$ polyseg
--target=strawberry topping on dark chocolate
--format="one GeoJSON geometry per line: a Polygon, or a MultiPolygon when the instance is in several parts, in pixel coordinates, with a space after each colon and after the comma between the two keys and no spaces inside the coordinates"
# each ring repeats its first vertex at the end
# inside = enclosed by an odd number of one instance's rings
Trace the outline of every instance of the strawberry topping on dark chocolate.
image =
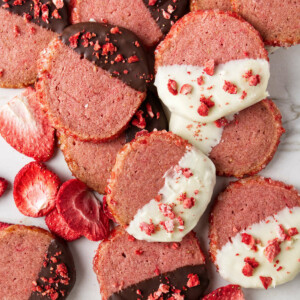
{"type": "Polygon", "coordinates": [[[65,29],[61,37],[63,42],[85,58],[92,62],[99,67],[109,72],[114,77],[118,78],[136,90],[144,92],[148,83],[152,80],[152,75],[149,71],[148,58],[139,40],[135,34],[125,28],[117,27],[105,23],[88,22],[72,25],[65,29]]]}
{"type": "Polygon", "coordinates": [[[0,7],[4,8],[13,13],[24,17],[25,22],[32,22],[44,28],[49,29],[60,34],[67,25],[68,27],[68,12],[67,5],[61,0],[57,1],[45,0],[0,0],[0,7]]]}

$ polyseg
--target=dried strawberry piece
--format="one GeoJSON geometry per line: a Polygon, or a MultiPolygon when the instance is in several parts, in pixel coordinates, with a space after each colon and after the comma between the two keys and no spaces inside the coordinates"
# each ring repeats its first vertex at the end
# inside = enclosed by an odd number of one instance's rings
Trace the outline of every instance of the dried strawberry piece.
{"type": "Polygon", "coordinates": [[[180,94],[187,95],[191,93],[193,88],[190,84],[185,84],[181,87],[180,92],[180,94]]]}
{"type": "Polygon", "coordinates": [[[240,286],[236,285],[229,285],[219,288],[208,295],[207,295],[201,300],[223,300],[227,299],[236,300],[245,300],[243,293],[240,286]]]}
{"type": "Polygon", "coordinates": [[[31,162],[21,169],[17,175],[14,182],[13,193],[16,206],[22,214],[32,217],[41,217],[46,215],[55,208],[56,197],[60,184],[60,180],[57,175],[46,168],[46,166],[41,163],[35,162],[31,162]]]}
{"type": "Polygon", "coordinates": [[[176,95],[178,94],[177,86],[177,82],[175,80],[169,79],[168,82],[168,86],[167,84],[168,89],[171,94],[176,95]]]}
{"type": "Polygon", "coordinates": [[[271,277],[267,277],[259,276],[260,279],[265,289],[269,289],[268,288],[271,284],[272,283],[272,279],[271,277]]]}
{"type": "Polygon", "coordinates": [[[231,82],[225,80],[224,83],[223,87],[224,91],[229,93],[230,94],[237,94],[237,86],[231,82]]]}
{"type": "Polygon", "coordinates": [[[77,48],[78,46],[78,41],[80,34],[80,32],[75,33],[77,34],[72,35],[69,39],[70,47],[73,48],[77,48]]]}
{"type": "Polygon", "coordinates": [[[196,286],[200,285],[200,281],[199,278],[197,274],[193,274],[191,273],[187,276],[188,278],[187,287],[191,288],[196,286]]]}
{"type": "Polygon", "coordinates": [[[146,109],[148,114],[150,118],[154,118],[154,114],[152,108],[152,106],[148,103],[146,103],[146,109]]]}
{"type": "Polygon", "coordinates": [[[57,9],[63,8],[64,7],[64,3],[63,0],[52,0],[52,1],[55,5],[57,9]]]}
{"type": "Polygon", "coordinates": [[[242,243],[246,243],[245,244],[250,246],[252,248],[255,244],[255,240],[253,236],[246,233],[242,233],[241,235],[242,237],[242,243]]]}
{"type": "Polygon", "coordinates": [[[252,268],[256,268],[260,265],[259,264],[255,259],[255,258],[246,257],[244,260],[244,262],[245,262],[251,265],[252,268]]]}
{"type": "Polygon", "coordinates": [[[102,53],[103,57],[104,55],[108,55],[109,53],[112,54],[117,50],[115,46],[111,43],[107,43],[103,45],[102,48],[102,53]]]}
{"type": "Polygon", "coordinates": [[[0,197],[3,195],[7,188],[8,184],[7,180],[1,177],[0,178],[0,197]]]}
{"type": "Polygon", "coordinates": [[[246,91],[242,91],[242,94],[240,98],[243,100],[247,97],[247,92],[246,91]]]}
{"type": "Polygon", "coordinates": [[[261,79],[260,80],[260,75],[256,74],[258,75],[252,75],[248,80],[249,85],[252,86],[256,86],[260,83],[261,79]]]}
{"type": "Polygon", "coordinates": [[[48,4],[42,4],[41,8],[42,14],[42,20],[47,23],[49,23],[49,9],[47,5],[48,4]]]}
{"type": "Polygon", "coordinates": [[[57,207],[58,211],[71,229],[79,233],[92,241],[98,241],[107,237],[110,231],[109,218],[105,215],[100,202],[84,183],[76,179],[71,179],[63,184],[60,189],[57,196],[57,207]]]}
{"type": "Polygon", "coordinates": [[[116,26],[116,27],[111,28],[110,31],[111,34],[115,34],[120,33],[119,27],[116,26]]]}
{"type": "Polygon", "coordinates": [[[165,204],[159,203],[158,205],[159,209],[164,216],[170,218],[170,219],[174,219],[175,217],[175,215],[173,211],[172,210],[172,206],[165,204]]]}
{"type": "Polygon", "coordinates": [[[52,12],[51,16],[56,19],[61,19],[61,17],[57,9],[56,9],[52,12]]]}
{"type": "Polygon", "coordinates": [[[282,241],[284,241],[288,239],[288,236],[285,232],[285,230],[282,224],[281,223],[278,227],[279,234],[281,242],[282,241]]]}
{"type": "Polygon", "coordinates": [[[137,127],[141,129],[144,129],[146,126],[146,120],[143,116],[143,112],[144,113],[142,110],[138,110],[135,114],[136,119],[135,117],[134,120],[133,118],[132,125],[137,127]]]}
{"type": "Polygon", "coordinates": [[[183,206],[185,209],[189,209],[193,207],[195,204],[195,199],[192,197],[188,198],[187,198],[183,200],[183,206]]]}
{"type": "Polygon", "coordinates": [[[78,232],[75,231],[70,228],[56,208],[50,212],[45,218],[45,222],[51,232],[65,240],[70,242],[79,239],[82,235],[78,232]]]}
{"type": "Polygon", "coordinates": [[[215,75],[214,74],[215,65],[215,61],[212,59],[210,60],[209,60],[205,63],[204,72],[211,76],[215,75]]]}
{"type": "Polygon", "coordinates": [[[228,121],[225,117],[223,117],[219,119],[214,122],[215,124],[218,128],[225,127],[227,125],[228,125],[229,122],[228,121]]]}
{"type": "Polygon", "coordinates": [[[211,99],[212,99],[212,96],[206,97],[203,95],[201,95],[200,100],[200,102],[205,104],[208,108],[210,108],[216,105],[215,104],[211,99]]]}
{"type": "Polygon", "coordinates": [[[249,70],[243,74],[242,77],[246,79],[249,79],[253,74],[252,70],[249,70]]]}
{"type": "Polygon", "coordinates": [[[131,56],[128,58],[128,63],[131,63],[129,64],[134,63],[139,61],[139,58],[135,55],[131,56]]]}
{"type": "Polygon", "coordinates": [[[199,86],[200,84],[200,86],[204,84],[204,78],[205,77],[201,76],[197,78],[197,82],[199,86]]]}
{"type": "Polygon", "coordinates": [[[168,20],[171,18],[171,14],[166,11],[163,9],[162,8],[162,13],[164,18],[168,20]]]}
{"type": "Polygon", "coordinates": [[[264,254],[268,260],[269,262],[273,262],[276,256],[281,252],[280,243],[279,244],[278,239],[274,239],[270,241],[269,242],[268,246],[264,249],[264,254]]]}
{"type": "MultiPolygon", "coordinates": [[[[288,229],[288,235],[291,236],[291,237],[296,235],[300,233],[299,232],[297,228],[295,227],[288,229]]],[[[0,194],[1,196],[1,192],[0,194]]]]}
{"type": "Polygon", "coordinates": [[[93,47],[94,51],[99,51],[101,48],[101,44],[100,46],[98,39],[95,43],[94,48],[93,47]]]}
{"type": "Polygon", "coordinates": [[[16,25],[14,27],[14,31],[15,37],[19,36],[21,32],[20,28],[16,25]]]}
{"type": "Polygon", "coordinates": [[[175,223],[174,225],[174,220],[166,220],[168,221],[164,221],[160,222],[160,223],[163,227],[168,233],[172,233],[174,231],[175,223]]]}
{"type": "Polygon", "coordinates": [[[120,54],[119,54],[115,57],[114,61],[116,62],[120,62],[124,60],[124,57],[120,54]]]}
{"type": "Polygon", "coordinates": [[[246,262],[242,270],[242,272],[244,276],[249,277],[253,276],[253,270],[254,270],[252,266],[248,263],[246,262]]]}
{"type": "Polygon", "coordinates": [[[201,103],[197,110],[198,114],[201,116],[208,116],[209,110],[209,109],[206,104],[202,103],[201,103]]]}
{"type": "Polygon", "coordinates": [[[140,223],[139,228],[140,226],[140,230],[144,232],[148,235],[151,236],[155,231],[155,227],[153,223],[152,222],[151,220],[150,223],[151,224],[144,222],[140,223]]]}
{"type": "Polygon", "coordinates": [[[5,140],[15,149],[20,152],[39,161],[47,161],[53,156],[55,142],[54,135],[54,129],[50,126],[49,121],[46,115],[42,110],[34,89],[30,87],[26,89],[23,93],[13,98],[0,108],[0,133],[5,140]]]}

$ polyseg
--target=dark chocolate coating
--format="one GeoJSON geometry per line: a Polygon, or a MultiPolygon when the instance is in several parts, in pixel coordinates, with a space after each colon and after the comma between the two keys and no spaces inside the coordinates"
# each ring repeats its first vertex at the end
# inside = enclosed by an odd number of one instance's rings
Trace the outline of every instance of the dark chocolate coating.
{"type": "Polygon", "coordinates": [[[152,16],[160,28],[163,34],[167,34],[174,23],[189,11],[188,8],[189,1],[187,0],[175,0],[175,4],[173,0],[157,0],[156,4],[154,5],[149,5],[149,0],[143,0],[145,5],[149,10],[152,16]],[[168,9],[169,6],[172,7],[172,10],[168,9]],[[169,13],[173,10],[175,10],[171,13],[169,13]]]}
{"type": "MultiPolygon", "coordinates": [[[[168,130],[168,122],[161,103],[159,99],[153,93],[148,91],[147,97],[138,110],[139,111],[143,111],[143,118],[144,116],[146,122],[146,126],[144,129],[151,133],[154,129],[161,130],[168,130]],[[147,105],[148,103],[151,107],[152,111],[154,115],[152,118],[147,111],[147,105]]],[[[136,133],[142,130],[144,130],[132,124],[132,120],[130,124],[130,125],[126,131],[125,130],[126,142],[127,143],[131,141],[135,138],[136,133]]],[[[133,120],[136,119],[135,115],[133,119],[133,120]]]]}
{"type": "Polygon", "coordinates": [[[118,78],[128,85],[138,91],[145,92],[148,84],[152,79],[152,76],[149,71],[147,56],[137,36],[127,29],[118,26],[120,33],[110,33],[111,29],[116,27],[108,24],[92,22],[86,22],[84,23],[80,23],[70,26],[63,31],[62,38],[63,43],[69,46],[83,57],[89,60],[110,73],[114,77],[118,78]],[[108,43],[112,43],[117,50],[102,56],[103,46],[108,43]],[[83,35],[88,32],[97,35],[88,40],[92,45],[83,44],[84,40],[82,39],[83,35]],[[80,32],[80,34],[77,40],[78,42],[77,47],[71,47],[69,39],[80,32]],[[134,56],[138,56],[138,61],[130,63],[129,64],[128,59],[134,56]],[[94,51],[94,44],[98,41],[101,47],[98,51],[94,51]],[[116,62],[115,60],[118,55],[122,55],[123,59],[122,61],[116,62]]]}
{"type": "Polygon", "coordinates": [[[0,6],[5,9],[15,14],[19,15],[23,17],[25,13],[32,17],[30,22],[34,23],[44,28],[51,30],[60,34],[69,23],[68,20],[68,10],[67,5],[64,1],[64,6],[57,10],[61,18],[56,18],[52,17],[52,14],[55,9],[57,9],[54,3],[50,0],[39,0],[40,5],[47,4],[49,11],[49,15],[48,22],[43,21],[42,17],[42,13],[41,9],[40,9],[38,18],[34,18],[34,0],[22,0],[21,5],[14,5],[15,0],[8,0],[7,2],[0,0],[0,6]],[[9,7],[6,7],[8,3],[9,7]]]}
{"type": "Polygon", "coordinates": [[[172,295],[172,289],[177,289],[181,290],[181,295],[185,296],[184,300],[197,300],[201,299],[205,292],[208,286],[209,282],[206,269],[204,265],[197,265],[193,266],[187,266],[179,268],[174,271],[166,273],[160,275],[144,281],[138,283],[122,290],[117,293],[112,294],[108,299],[111,300],[123,300],[140,299],[146,300],[149,295],[157,291],[161,282],[170,286],[170,292],[165,294],[161,294],[164,300],[170,298],[172,295]],[[193,274],[197,274],[200,282],[200,285],[191,288],[187,288],[186,285],[188,281],[188,275],[192,273],[193,274]],[[137,290],[141,290],[141,295],[137,295],[137,290]],[[186,287],[186,290],[183,290],[183,287],[186,287]]]}
{"type": "Polygon", "coordinates": [[[59,296],[57,299],[65,299],[68,295],[73,287],[75,283],[76,277],[75,267],[72,255],[66,243],[62,240],[54,239],[49,245],[43,265],[39,273],[38,278],[36,281],[38,286],[42,288],[43,292],[37,292],[37,291],[31,293],[29,300],[41,300],[39,299],[49,300],[51,296],[43,295],[41,294],[44,292],[50,289],[45,287],[48,285],[55,290],[51,292],[57,292],[59,296]],[[65,264],[67,271],[67,276],[62,276],[56,273],[57,267],[61,264],[65,264]],[[58,283],[51,283],[47,280],[54,279],[58,283]],[[60,280],[66,280],[67,284],[63,284],[60,280]],[[45,283],[44,278],[46,278],[46,282],[45,283]],[[57,259],[57,261],[54,260],[57,259]]]}

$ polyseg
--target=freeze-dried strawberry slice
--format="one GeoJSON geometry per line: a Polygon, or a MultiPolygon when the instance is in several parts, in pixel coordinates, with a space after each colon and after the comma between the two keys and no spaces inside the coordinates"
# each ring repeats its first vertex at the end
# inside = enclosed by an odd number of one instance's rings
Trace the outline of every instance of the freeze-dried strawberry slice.
{"type": "Polygon", "coordinates": [[[46,215],[55,208],[56,197],[60,184],[60,180],[56,174],[47,169],[44,164],[36,162],[31,162],[22,168],[16,176],[14,183],[13,192],[15,203],[20,212],[26,216],[35,217],[41,217],[46,215]]]}
{"type": "Polygon", "coordinates": [[[14,148],[25,155],[33,158],[38,161],[47,161],[53,156],[54,148],[54,130],[50,125],[48,120],[44,112],[42,112],[40,105],[36,98],[36,91],[32,88],[28,88],[22,94],[13,98],[5,105],[0,108],[0,133],[5,140],[14,148]]]}
{"type": "Polygon", "coordinates": [[[0,197],[3,195],[7,188],[8,184],[7,180],[1,177],[0,178],[0,197]]]}
{"type": "Polygon", "coordinates": [[[228,286],[221,287],[209,294],[204,297],[203,300],[245,300],[243,293],[240,286],[238,285],[226,285],[228,286]]]}
{"type": "Polygon", "coordinates": [[[76,179],[72,179],[64,183],[61,187],[57,196],[57,205],[58,211],[71,229],[80,233],[92,241],[98,241],[107,237],[109,233],[109,218],[105,215],[100,202],[84,183],[76,179]]]}
{"type": "Polygon", "coordinates": [[[51,232],[64,239],[65,240],[69,241],[73,241],[81,237],[81,234],[71,229],[60,214],[59,214],[57,209],[55,209],[49,213],[46,217],[45,220],[46,224],[51,232]]]}

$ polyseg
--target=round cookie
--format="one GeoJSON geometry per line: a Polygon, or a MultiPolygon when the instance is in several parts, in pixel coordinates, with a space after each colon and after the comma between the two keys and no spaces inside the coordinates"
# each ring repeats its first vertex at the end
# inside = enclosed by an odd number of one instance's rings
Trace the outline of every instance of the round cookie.
{"type": "Polygon", "coordinates": [[[39,79],[36,85],[41,100],[55,128],[65,133],[81,140],[97,142],[109,140],[119,135],[125,128],[146,96],[146,87],[151,78],[148,66],[147,57],[136,36],[128,30],[104,24],[90,22],[77,24],[69,27],[63,32],[61,39],[54,39],[42,53],[39,63],[39,79]]]}
{"type": "Polygon", "coordinates": [[[267,51],[258,32],[249,24],[232,12],[209,11],[190,12],[174,25],[165,39],[160,43],[155,52],[155,66],[156,72],[155,83],[160,97],[170,111],[188,119],[204,123],[215,121],[227,115],[235,113],[260,101],[268,96],[266,90],[270,74],[267,51]]]}
{"type": "Polygon", "coordinates": [[[100,143],[85,142],[77,140],[70,136],[59,133],[59,145],[65,157],[65,159],[73,175],[101,194],[103,194],[112,169],[115,163],[116,155],[126,142],[130,142],[135,137],[136,133],[143,130],[152,131],[155,129],[159,130],[168,129],[168,122],[158,98],[156,98],[153,94],[148,92],[147,98],[143,103],[135,115],[126,131],[120,136],[112,141],[100,143]]]}
{"type": "Polygon", "coordinates": [[[205,259],[197,239],[193,233],[188,234],[180,243],[149,243],[136,240],[118,227],[111,235],[109,239],[101,243],[94,259],[94,268],[100,287],[101,296],[103,300],[111,299],[159,299],[183,299],[193,300],[200,299],[208,285],[208,279],[204,263],[205,259]]]}
{"type": "Polygon", "coordinates": [[[237,114],[230,120],[223,118],[215,122],[205,124],[191,121],[172,114],[170,121],[170,130],[187,140],[207,155],[214,162],[218,176],[229,176],[242,177],[246,175],[253,175],[257,173],[269,163],[275,154],[281,136],[284,131],[282,127],[281,115],[275,104],[270,99],[266,99],[258,103],[243,110],[237,114]]]}
{"type": "Polygon", "coordinates": [[[37,61],[40,53],[57,34],[60,34],[68,24],[68,13],[66,5],[63,1],[53,1],[43,0],[33,1],[29,0],[23,1],[7,0],[0,0],[0,17],[1,21],[0,38],[0,49],[1,53],[0,62],[0,87],[11,88],[19,88],[27,86],[35,82],[37,74],[37,61]]]}
{"type": "Polygon", "coordinates": [[[146,134],[125,145],[118,153],[108,186],[106,199],[109,211],[116,221],[125,228],[128,233],[141,240],[154,241],[181,241],[183,237],[195,227],[210,201],[215,181],[215,168],[212,162],[200,151],[181,138],[169,132],[163,131],[159,131],[146,134]]]}
{"type": "Polygon", "coordinates": [[[188,0],[158,0],[92,0],[71,0],[71,9],[72,7],[71,19],[72,23],[85,22],[92,20],[99,22],[106,22],[129,29],[137,35],[146,46],[152,46],[158,43],[170,29],[172,25],[188,11],[188,0]]]}
{"type": "Polygon", "coordinates": [[[286,47],[299,44],[300,40],[300,29],[299,25],[300,5],[300,1],[284,0],[267,0],[263,1],[247,0],[231,0],[232,4],[233,10],[240,14],[242,17],[250,23],[259,31],[263,38],[266,45],[286,47]]]}
{"type": "Polygon", "coordinates": [[[299,257],[300,249],[300,194],[295,188],[281,182],[261,177],[249,177],[230,184],[224,192],[219,195],[217,201],[212,210],[210,218],[210,249],[211,257],[222,277],[234,284],[238,284],[247,288],[265,288],[277,286],[293,279],[300,271],[299,257]]]}
{"type": "Polygon", "coordinates": [[[231,9],[231,0],[190,0],[190,9],[191,11],[204,10],[219,9],[223,11],[230,11],[231,9]]]}
{"type": "Polygon", "coordinates": [[[0,275],[2,279],[0,283],[0,299],[66,299],[74,285],[75,281],[75,269],[73,259],[67,245],[48,232],[40,228],[6,224],[2,224],[0,234],[0,247],[1,255],[0,262],[1,266],[0,271],[0,275]]]}

